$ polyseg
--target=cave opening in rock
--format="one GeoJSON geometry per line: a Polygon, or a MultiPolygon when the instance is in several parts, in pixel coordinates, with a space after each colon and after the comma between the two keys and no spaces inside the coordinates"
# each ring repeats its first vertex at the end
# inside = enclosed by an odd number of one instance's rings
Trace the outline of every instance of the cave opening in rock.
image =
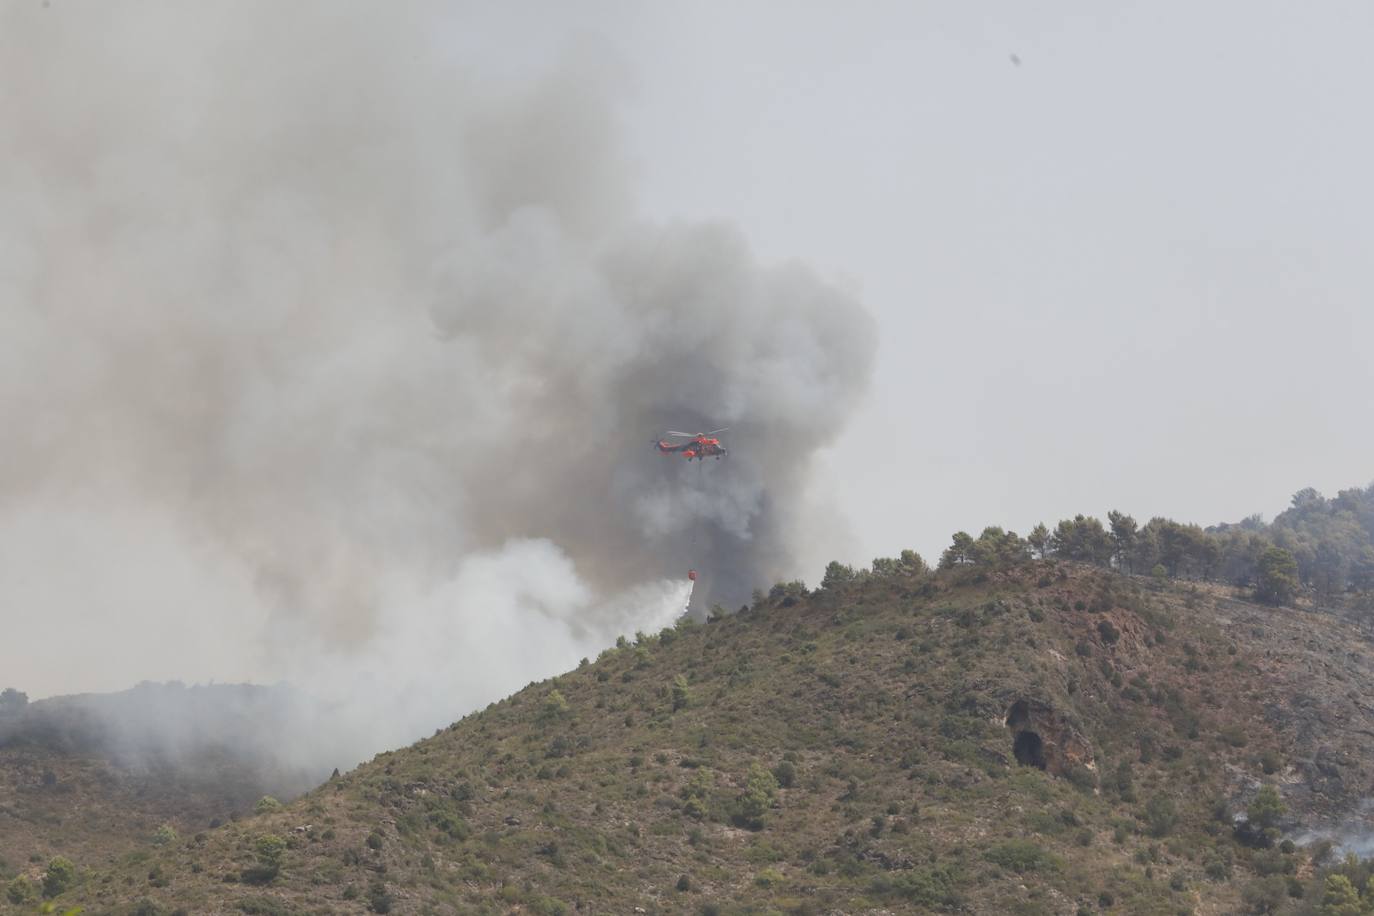
{"type": "Polygon", "coordinates": [[[1042,738],[1035,732],[1027,730],[1019,732],[1014,739],[1013,752],[1018,763],[1024,766],[1033,766],[1042,770],[1046,769],[1046,762],[1042,738]]]}

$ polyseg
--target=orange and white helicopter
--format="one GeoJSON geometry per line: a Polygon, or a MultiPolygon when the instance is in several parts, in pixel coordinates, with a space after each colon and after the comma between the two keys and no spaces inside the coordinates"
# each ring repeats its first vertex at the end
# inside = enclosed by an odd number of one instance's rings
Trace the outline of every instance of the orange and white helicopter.
{"type": "Polygon", "coordinates": [[[702,460],[706,457],[713,457],[718,460],[727,454],[726,449],[721,445],[717,435],[728,430],[728,428],[721,428],[705,433],[692,434],[675,431],[668,431],[654,444],[661,454],[677,454],[689,461],[693,459],[702,460]],[[675,443],[671,439],[687,440],[675,443]]]}

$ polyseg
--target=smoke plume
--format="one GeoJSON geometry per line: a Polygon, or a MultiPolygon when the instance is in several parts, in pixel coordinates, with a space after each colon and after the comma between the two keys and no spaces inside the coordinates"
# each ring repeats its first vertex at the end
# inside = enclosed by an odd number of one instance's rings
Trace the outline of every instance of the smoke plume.
{"type": "Polygon", "coordinates": [[[798,264],[761,265],[731,226],[647,222],[635,213],[631,167],[616,139],[624,72],[599,48],[573,47],[539,72],[493,75],[452,48],[481,24],[438,3],[31,3],[0,9],[0,509],[0,600],[6,633],[0,668],[35,695],[169,678],[284,679],[372,698],[373,744],[404,739],[603,647],[619,633],[669,624],[687,602],[686,569],[701,570],[695,601],[738,605],[756,587],[800,574],[795,547],[825,523],[806,497],[813,454],[835,437],[867,385],[876,341],[869,317],[851,297],[798,264]],[[650,441],[664,430],[725,427],[728,459],[689,464],[655,454],[650,441]]]}

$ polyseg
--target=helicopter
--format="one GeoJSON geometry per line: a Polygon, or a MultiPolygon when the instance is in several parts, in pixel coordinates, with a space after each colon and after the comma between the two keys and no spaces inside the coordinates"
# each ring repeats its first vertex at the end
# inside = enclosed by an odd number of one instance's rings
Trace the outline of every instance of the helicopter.
{"type": "Polygon", "coordinates": [[[720,443],[717,434],[727,431],[729,428],[721,428],[704,433],[687,433],[676,431],[669,431],[654,443],[660,454],[677,454],[689,461],[693,459],[702,460],[706,457],[713,457],[718,460],[727,454],[726,450],[720,443]],[[667,441],[671,439],[683,439],[688,441],[675,443],[667,441]]]}

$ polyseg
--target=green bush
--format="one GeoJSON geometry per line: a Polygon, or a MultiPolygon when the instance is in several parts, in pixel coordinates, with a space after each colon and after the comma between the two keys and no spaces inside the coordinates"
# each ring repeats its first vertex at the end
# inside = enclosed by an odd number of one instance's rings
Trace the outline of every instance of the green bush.
{"type": "Polygon", "coordinates": [[[42,879],[43,895],[47,897],[55,897],[69,889],[75,884],[77,875],[74,863],[61,855],[51,860],[42,879]]]}
{"type": "Polygon", "coordinates": [[[1177,814],[1175,804],[1171,798],[1164,796],[1155,796],[1150,798],[1145,807],[1145,817],[1150,835],[1156,837],[1165,837],[1172,831],[1177,821],[1177,814]]]}
{"type": "Polygon", "coordinates": [[[176,843],[179,838],[174,828],[168,824],[162,824],[155,832],[152,837],[151,841],[154,846],[165,847],[176,843]]]}
{"type": "Polygon", "coordinates": [[[1264,785],[1259,791],[1254,799],[1247,808],[1247,818],[1250,824],[1259,829],[1266,830],[1276,827],[1279,820],[1285,812],[1286,808],[1276,788],[1272,785],[1264,785]]]}
{"type": "Polygon", "coordinates": [[[547,721],[559,719],[567,715],[569,711],[569,705],[563,694],[556,688],[550,691],[545,698],[541,710],[541,718],[547,721]]]}
{"type": "Polygon", "coordinates": [[[255,805],[254,810],[256,814],[263,814],[278,809],[282,806],[280,801],[271,796],[263,796],[255,805]]]}
{"type": "Polygon", "coordinates": [[[853,581],[857,577],[854,568],[836,561],[831,561],[826,567],[821,584],[821,589],[830,590],[839,588],[853,581]]]}
{"type": "Polygon", "coordinates": [[[761,887],[768,888],[776,887],[783,882],[784,876],[777,870],[770,867],[766,867],[756,874],[755,880],[755,884],[761,887]]]}
{"type": "Polygon", "coordinates": [[[959,874],[948,866],[935,866],[881,875],[873,879],[868,890],[875,895],[894,897],[925,908],[956,909],[963,902],[958,891],[959,874]]]}
{"type": "Polygon", "coordinates": [[[1257,562],[1256,591],[1255,596],[1258,601],[1275,605],[1286,605],[1292,603],[1299,587],[1298,566],[1292,553],[1279,547],[1269,547],[1260,556],[1257,562]]]}
{"type": "Polygon", "coordinates": [[[774,800],[778,786],[778,782],[771,772],[755,762],[751,767],[747,780],[745,790],[738,796],[736,820],[742,825],[755,830],[763,828],[764,817],[774,800]]]}
{"type": "Polygon", "coordinates": [[[1098,786],[1096,773],[1084,765],[1075,765],[1070,767],[1066,776],[1070,783],[1080,790],[1086,792],[1094,792],[1098,786]]]}
{"type": "Polygon", "coordinates": [[[795,784],[796,770],[794,764],[786,760],[782,760],[772,771],[774,777],[781,788],[790,788],[795,784]]]}
{"type": "Polygon", "coordinates": [[[684,675],[679,674],[674,677],[671,685],[672,701],[672,707],[675,712],[685,708],[691,703],[691,695],[687,679],[684,675]]]}
{"type": "Polygon", "coordinates": [[[684,814],[698,820],[704,820],[708,814],[708,794],[713,784],[713,780],[708,771],[703,768],[696,770],[692,778],[683,789],[681,794],[685,801],[682,809],[684,814]]]}
{"type": "Polygon", "coordinates": [[[1032,840],[1010,840],[995,845],[984,854],[985,859],[1007,870],[1020,874],[1032,872],[1055,870],[1058,866],[1058,860],[1032,840]]]}
{"type": "Polygon", "coordinates": [[[6,890],[7,900],[16,905],[22,905],[36,902],[38,891],[34,884],[26,876],[20,875],[9,881],[6,890]]]}
{"type": "Polygon", "coordinates": [[[1218,846],[1203,859],[1203,869],[1208,878],[1217,882],[1229,880],[1232,874],[1233,864],[1233,857],[1230,849],[1224,846],[1218,846]]]}
{"type": "Polygon", "coordinates": [[[380,914],[389,913],[393,904],[393,899],[387,890],[384,882],[380,880],[375,880],[369,885],[368,894],[368,904],[372,912],[380,914]]]}
{"type": "Polygon", "coordinates": [[[1293,868],[1293,860],[1278,850],[1273,849],[1256,852],[1251,859],[1251,868],[1261,877],[1283,874],[1293,868]]]}
{"type": "Polygon", "coordinates": [[[247,884],[268,884],[277,877],[284,861],[287,843],[284,839],[273,834],[266,834],[258,837],[254,843],[254,851],[257,862],[256,866],[243,870],[241,877],[247,884]]]}
{"type": "Polygon", "coordinates": [[[1366,911],[1362,905],[1358,892],[1348,877],[1341,874],[1331,874],[1326,877],[1324,886],[1320,912],[1323,916],[1359,916],[1366,911]]]}

